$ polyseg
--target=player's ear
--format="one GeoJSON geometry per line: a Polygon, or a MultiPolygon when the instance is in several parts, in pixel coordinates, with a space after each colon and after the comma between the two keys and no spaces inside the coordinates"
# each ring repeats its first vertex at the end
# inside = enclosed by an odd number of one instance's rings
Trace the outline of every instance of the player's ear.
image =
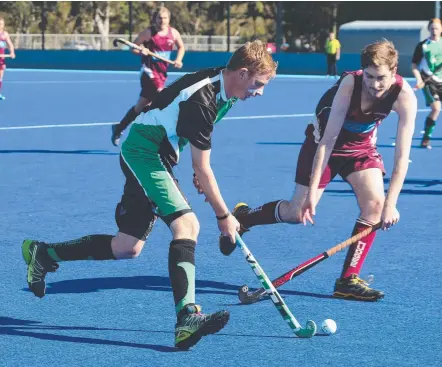
{"type": "Polygon", "coordinates": [[[394,77],[396,75],[397,71],[397,67],[394,67],[392,70],[392,77],[394,77]]]}
{"type": "Polygon", "coordinates": [[[239,75],[242,80],[244,80],[247,76],[248,78],[248,69],[246,68],[242,68],[240,69],[239,70],[239,75]]]}

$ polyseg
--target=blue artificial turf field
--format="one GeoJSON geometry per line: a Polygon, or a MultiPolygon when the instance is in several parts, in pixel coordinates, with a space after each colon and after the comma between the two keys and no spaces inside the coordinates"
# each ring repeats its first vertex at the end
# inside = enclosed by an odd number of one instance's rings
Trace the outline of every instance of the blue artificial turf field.
{"type": "MultiPolygon", "coordinates": [[[[257,288],[259,284],[239,250],[229,257],[221,256],[217,243],[218,231],[211,208],[193,189],[189,149],[183,154],[177,176],[201,223],[201,233],[197,251],[197,300],[207,313],[226,308],[231,311],[231,321],[219,334],[205,338],[190,352],[178,352],[173,346],[175,315],[167,268],[167,257],[170,235],[166,226],[159,222],[138,259],[121,261],[61,263],[59,271],[47,276],[48,290],[45,298],[37,299],[27,288],[20,245],[24,237],[56,242],[95,233],[115,233],[114,208],[120,197],[124,181],[119,167],[118,152],[110,143],[110,123],[119,120],[136,100],[139,92],[137,73],[118,73],[18,70],[7,70],[4,84],[5,101],[0,102],[0,215],[1,239],[0,294],[0,366],[296,366],[441,366],[441,261],[440,248],[442,209],[442,124],[436,127],[433,151],[418,149],[420,133],[427,111],[421,94],[409,173],[398,203],[402,221],[389,232],[380,232],[361,275],[375,274],[374,286],[385,291],[385,299],[375,304],[331,299],[334,282],[340,273],[345,253],[338,254],[282,287],[281,292],[293,313],[302,324],[309,318],[319,323],[328,317],[336,320],[339,331],[332,337],[318,336],[308,340],[296,339],[269,300],[246,306],[238,305],[237,290],[244,283],[257,288]]],[[[327,79],[278,77],[267,87],[263,97],[239,103],[215,129],[213,147],[213,168],[228,206],[244,200],[252,206],[291,196],[297,157],[304,135],[304,130],[319,97],[333,82],[327,79]]],[[[339,177],[330,185],[319,206],[315,227],[277,225],[253,229],[244,239],[268,275],[273,278],[349,237],[358,211],[354,196],[346,183],[339,177]]],[[[386,187],[392,170],[397,116],[392,115],[380,126],[378,144],[387,168],[386,187]]]]}

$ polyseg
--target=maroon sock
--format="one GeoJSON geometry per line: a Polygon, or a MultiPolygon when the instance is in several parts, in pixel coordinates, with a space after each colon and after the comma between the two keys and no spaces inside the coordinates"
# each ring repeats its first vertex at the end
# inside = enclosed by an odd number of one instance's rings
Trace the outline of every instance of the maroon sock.
{"type": "Polygon", "coordinates": [[[247,228],[257,225],[261,225],[272,224],[282,222],[279,216],[279,206],[282,200],[278,200],[273,202],[267,203],[250,211],[247,215],[241,216],[240,220],[241,224],[247,228]]]}
{"type": "MultiPolygon", "coordinates": [[[[355,244],[350,247],[347,254],[341,276],[341,278],[346,278],[353,274],[359,275],[364,262],[369,251],[374,241],[377,232],[373,232],[368,235],[364,237],[355,244]]],[[[358,218],[355,225],[352,235],[359,233],[368,228],[374,224],[365,220],[358,218]]]]}

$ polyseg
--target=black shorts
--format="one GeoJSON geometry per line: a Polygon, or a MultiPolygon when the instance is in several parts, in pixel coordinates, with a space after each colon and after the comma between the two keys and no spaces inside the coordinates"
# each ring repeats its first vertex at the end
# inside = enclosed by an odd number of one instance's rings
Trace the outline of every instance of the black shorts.
{"type": "Polygon", "coordinates": [[[164,89],[164,82],[161,82],[161,80],[153,79],[148,76],[145,72],[142,72],[142,74],[140,80],[141,89],[140,96],[141,97],[148,99],[150,102],[153,101],[158,94],[160,90],[164,89]]]}
{"type": "MultiPolygon", "coordinates": [[[[159,215],[157,213],[157,206],[146,194],[141,184],[136,177],[131,169],[120,154],[120,166],[126,178],[123,194],[121,200],[117,205],[115,213],[115,218],[120,232],[124,233],[139,239],[145,241],[150,233],[159,215]]],[[[167,215],[162,215],[161,218],[168,226],[176,219],[183,215],[192,211],[188,205],[187,200],[180,190],[182,196],[181,197],[187,207],[183,210],[180,210],[167,215]]],[[[175,183],[175,187],[179,188],[177,181],[169,171],[169,176],[175,183]]]]}
{"type": "Polygon", "coordinates": [[[425,82],[425,87],[423,88],[424,98],[425,96],[426,105],[429,106],[433,103],[437,101],[441,101],[442,99],[442,83],[439,83],[434,81],[430,79],[431,80],[429,80],[425,82]]]}

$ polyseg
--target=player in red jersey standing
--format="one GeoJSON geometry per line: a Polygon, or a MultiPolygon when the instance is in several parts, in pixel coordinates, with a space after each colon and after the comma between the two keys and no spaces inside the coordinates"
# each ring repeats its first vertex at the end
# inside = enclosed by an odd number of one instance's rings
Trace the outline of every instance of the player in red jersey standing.
{"type": "Polygon", "coordinates": [[[5,100],[5,97],[1,93],[2,85],[3,81],[3,77],[6,67],[5,58],[1,56],[5,54],[6,48],[9,48],[11,58],[15,58],[15,50],[12,42],[8,33],[4,29],[5,24],[4,19],[0,16],[0,100],[5,100]]]}
{"type": "MultiPolygon", "coordinates": [[[[167,63],[149,55],[144,51],[133,50],[134,53],[142,56],[142,60],[141,77],[140,81],[141,85],[141,91],[139,99],[136,105],[129,110],[119,124],[112,125],[112,135],[111,140],[114,146],[118,146],[120,138],[123,132],[135,119],[139,115],[143,108],[152,102],[153,100],[164,87],[167,76],[167,63]]],[[[155,26],[149,27],[140,33],[135,40],[134,43],[170,60],[170,55],[175,45],[177,48],[177,56],[175,62],[174,67],[180,69],[183,65],[182,61],[185,51],[184,45],[179,32],[170,26],[170,11],[164,7],[160,7],[154,16],[155,26]]]]}
{"type": "MultiPolygon", "coordinates": [[[[391,42],[381,41],[366,46],[361,55],[362,70],[343,73],[338,82],[325,93],[317,105],[315,121],[309,124],[306,131],[306,139],[299,154],[296,175],[296,187],[292,201],[280,200],[265,204],[253,210],[244,203],[239,203],[235,208],[233,213],[241,225],[240,235],[249,230],[252,226],[277,223],[313,223],[313,217],[316,213],[316,206],[328,183],[338,174],[351,185],[356,196],[360,211],[352,234],[356,234],[378,222],[383,221],[383,229],[388,229],[399,221],[399,213],[396,207],[398,198],[407,172],[417,109],[417,101],[412,89],[400,75],[396,74],[398,62],[398,54],[391,42]],[[397,112],[399,118],[393,171],[390,186],[385,198],[383,178],[385,171],[382,159],[376,148],[376,137],[379,124],[389,115],[391,111],[397,112]]],[[[377,234],[373,232],[349,248],[340,279],[335,282],[334,297],[370,301],[375,301],[385,296],[383,292],[370,288],[359,276],[363,264],[377,234]]],[[[236,248],[227,237],[220,236],[220,249],[224,255],[228,255],[236,248]]],[[[195,186],[200,187],[196,181],[195,186]]]]}

